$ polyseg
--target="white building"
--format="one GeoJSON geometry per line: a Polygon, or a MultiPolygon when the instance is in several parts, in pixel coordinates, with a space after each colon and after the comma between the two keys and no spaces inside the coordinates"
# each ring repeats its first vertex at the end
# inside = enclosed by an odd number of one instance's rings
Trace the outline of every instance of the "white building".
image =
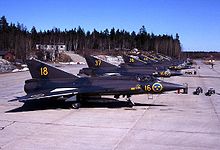
{"type": "Polygon", "coordinates": [[[63,52],[61,51],[66,51],[66,45],[64,44],[56,44],[52,45],[44,44],[36,44],[36,49],[39,50],[54,51],[58,51],[58,53],[63,52]]]}

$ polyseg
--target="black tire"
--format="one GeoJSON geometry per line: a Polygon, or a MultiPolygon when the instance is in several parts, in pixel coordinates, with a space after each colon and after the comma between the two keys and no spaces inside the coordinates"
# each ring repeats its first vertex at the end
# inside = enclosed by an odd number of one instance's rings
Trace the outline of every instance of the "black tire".
{"type": "Polygon", "coordinates": [[[204,94],[207,96],[211,96],[212,95],[208,92],[204,94]]]}
{"type": "Polygon", "coordinates": [[[71,106],[71,108],[75,109],[79,109],[81,105],[80,103],[76,102],[77,103],[72,103],[71,106]]]}

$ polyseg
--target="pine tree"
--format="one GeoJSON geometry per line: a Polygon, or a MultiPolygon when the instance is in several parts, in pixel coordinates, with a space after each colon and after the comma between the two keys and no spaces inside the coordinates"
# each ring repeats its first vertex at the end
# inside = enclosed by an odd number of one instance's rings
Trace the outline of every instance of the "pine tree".
{"type": "Polygon", "coordinates": [[[89,31],[85,32],[83,28],[79,27],[74,29],[61,31],[60,29],[55,27],[50,30],[39,31],[33,26],[29,32],[24,25],[19,23],[16,25],[12,23],[10,25],[8,24],[5,16],[2,16],[0,20],[0,50],[11,51],[15,53],[16,58],[21,59],[26,59],[26,55],[35,49],[36,44],[66,44],[67,50],[81,53],[86,50],[108,50],[108,51],[116,49],[120,50],[138,48],[136,49],[142,50],[159,52],[170,56],[179,57],[181,52],[181,45],[178,34],[177,32],[174,39],[172,35],[154,35],[153,33],[149,34],[144,26],[141,27],[138,33],[132,32],[131,33],[126,31],[113,28],[109,31],[108,29],[99,32],[95,29],[91,32],[89,31]]]}

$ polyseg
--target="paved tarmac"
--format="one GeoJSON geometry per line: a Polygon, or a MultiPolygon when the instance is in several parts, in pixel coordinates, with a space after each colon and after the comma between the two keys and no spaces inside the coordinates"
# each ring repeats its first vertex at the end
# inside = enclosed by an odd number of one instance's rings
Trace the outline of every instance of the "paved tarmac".
{"type": "MultiPolygon", "coordinates": [[[[217,62],[213,69],[199,61],[197,61],[197,75],[174,77],[164,80],[172,82],[183,83],[188,83],[189,87],[189,94],[185,95],[172,92],[160,95],[144,95],[132,96],[132,100],[137,104],[132,108],[128,107],[127,103],[121,97],[120,102],[115,101],[103,102],[91,102],[84,104],[79,110],[70,109],[65,105],[61,103],[31,104],[27,105],[17,102],[6,102],[16,96],[22,96],[26,94],[23,91],[24,81],[30,77],[29,72],[10,73],[6,74],[0,74],[0,149],[6,150],[11,149],[15,150],[38,149],[75,149],[99,149],[103,150],[116,149],[142,149],[147,150],[151,149],[158,150],[163,149],[198,150],[213,149],[220,150],[220,95],[216,94],[209,97],[203,94],[197,95],[191,94],[198,86],[202,87],[205,92],[211,87],[215,88],[217,93],[220,92],[220,62],[217,62]]],[[[66,71],[76,74],[79,68],[84,67],[83,65],[64,66],[66,71]]]]}

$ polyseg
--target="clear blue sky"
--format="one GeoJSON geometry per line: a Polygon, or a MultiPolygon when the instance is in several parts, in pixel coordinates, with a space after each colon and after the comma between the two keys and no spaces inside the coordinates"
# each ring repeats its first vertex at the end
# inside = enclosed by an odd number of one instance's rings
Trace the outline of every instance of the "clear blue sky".
{"type": "Polygon", "coordinates": [[[133,31],[138,32],[142,25],[144,25],[149,33],[153,32],[155,34],[166,34],[175,36],[178,32],[184,50],[208,50],[206,51],[215,50],[220,51],[220,0],[108,0],[110,1],[102,0],[26,0],[0,0],[0,16],[5,15],[8,22],[18,23],[22,23],[30,30],[34,26],[39,30],[44,30],[51,29],[54,27],[60,28],[61,30],[74,28],[80,26],[86,31],[91,31],[95,28],[99,31],[107,28],[110,29],[114,27],[117,29],[124,29],[130,32],[133,31]]]}

